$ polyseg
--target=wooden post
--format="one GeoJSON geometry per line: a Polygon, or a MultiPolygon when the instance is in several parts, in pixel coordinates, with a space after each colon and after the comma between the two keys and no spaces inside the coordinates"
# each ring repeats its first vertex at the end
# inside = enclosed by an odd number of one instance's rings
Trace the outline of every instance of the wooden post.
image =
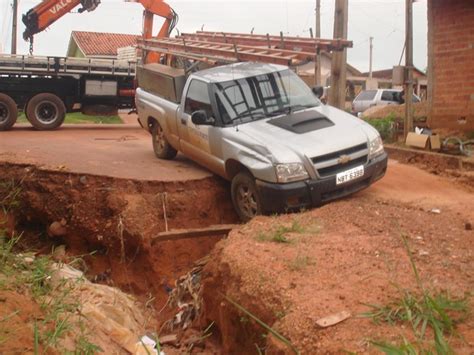
{"type": "Polygon", "coordinates": [[[372,79],[373,77],[373,37],[371,37],[369,38],[370,44],[370,50],[369,67],[369,78],[372,79]]]}
{"type": "Polygon", "coordinates": [[[405,98],[405,109],[404,132],[404,138],[405,140],[409,132],[413,131],[413,0],[406,0],[406,63],[405,98]]]}
{"type": "MultiPolygon", "coordinates": [[[[315,71],[315,84],[318,85],[322,85],[321,74],[321,53],[319,49],[316,49],[315,71]]],[[[315,37],[319,39],[320,37],[321,39],[321,0],[316,0],[316,12],[315,37]]]]}
{"type": "Polygon", "coordinates": [[[13,0],[13,12],[12,31],[11,50],[11,54],[16,54],[17,52],[17,27],[18,7],[18,0],[13,0]]]}
{"type": "MultiPolygon", "coordinates": [[[[328,103],[331,105],[341,109],[345,109],[346,78],[347,48],[342,51],[333,52],[331,68],[331,86],[328,103]]],[[[334,24],[334,39],[347,39],[348,29],[348,0],[336,0],[334,24]]]]}

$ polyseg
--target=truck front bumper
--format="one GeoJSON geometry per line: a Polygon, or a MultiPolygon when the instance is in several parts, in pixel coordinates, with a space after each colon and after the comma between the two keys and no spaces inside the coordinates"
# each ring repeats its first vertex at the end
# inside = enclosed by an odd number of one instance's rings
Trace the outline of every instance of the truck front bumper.
{"type": "Polygon", "coordinates": [[[364,175],[358,179],[339,185],[336,184],[336,176],[333,176],[318,180],[308,180],[285,184],[281,184],[269,183],[257,180],[257,186],[264,213],[276,213],[288,211],[292,211],[304,208],[317,207],[329,201],[341,198],[366,188],[384,176],[387,168],[387,153],[384,154],[372,160],[364,166],[364,175]]]}

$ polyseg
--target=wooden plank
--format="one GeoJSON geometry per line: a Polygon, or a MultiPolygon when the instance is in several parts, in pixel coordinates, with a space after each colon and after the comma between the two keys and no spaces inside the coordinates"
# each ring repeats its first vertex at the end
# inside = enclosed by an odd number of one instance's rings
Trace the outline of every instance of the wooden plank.
{"type": "Polygon", "coordinates": [[[240,227],[239,225],[227,225],[214,225],[207,227],[203,228],[189,229],[178,229],[160,233],[156,236],[152,237],[152,244],[158,242],[184,239],[193,238],[215,236],[224,236],[228,235],[231,230],[240,227]]]}

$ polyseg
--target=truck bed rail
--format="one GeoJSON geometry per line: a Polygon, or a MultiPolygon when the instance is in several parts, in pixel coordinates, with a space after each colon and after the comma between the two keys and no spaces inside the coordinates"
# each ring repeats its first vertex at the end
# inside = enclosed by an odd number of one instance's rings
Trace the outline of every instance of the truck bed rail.
{"type": "Polygon", "coordinates": [[[135,75],[136,63],[135,61],[105,59],[62,57],[54,57],[50,56],[44,57],[38,56],[16,55],[0,55],[0,74],[17,74],[32,75],[89,74],[119,76],[131,76],[135,75]]]}

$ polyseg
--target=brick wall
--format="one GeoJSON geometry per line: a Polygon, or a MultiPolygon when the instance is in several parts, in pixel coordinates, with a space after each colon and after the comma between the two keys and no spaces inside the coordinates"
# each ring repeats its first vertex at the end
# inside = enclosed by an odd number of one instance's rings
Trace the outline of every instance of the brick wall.
{"type": "Polygon", "coordinates": [[[432,85],[430,94],[432,102],[430,113],[430,123],[433,128],[441,128],[459,131],[469,131],[474,130],[474,0],[429,0],[428,18],[429,22],[429,52],[430,58],[429,62],[430,70],[429,80],[432,85]]]}

